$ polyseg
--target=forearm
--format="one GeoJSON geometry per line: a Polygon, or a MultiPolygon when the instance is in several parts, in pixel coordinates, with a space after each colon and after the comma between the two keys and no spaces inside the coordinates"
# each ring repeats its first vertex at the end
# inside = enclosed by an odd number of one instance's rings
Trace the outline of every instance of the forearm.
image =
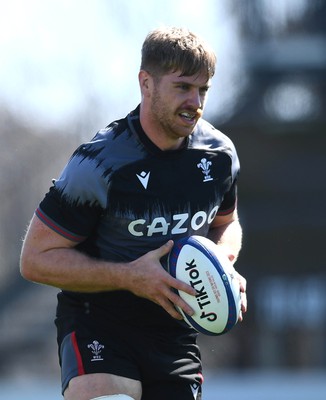
{"type": "Polygon", "coordinates": [[[27,279],[37,283],[40,283],[56,287],[66,290],[84,292],[94,292],[123,289],[124,275],[129,267],[127,263],[111,263],[100,260],[94,259],[73,248],[57,248],[34,254],[29,250],[27,255],[23,250],[21,261],[21,268],[23,276],[27,279]]]}
{"type": "MultiPolygon", "coordinates": [[[[232,263],[235,263],[238,257],[242,244],[242,229],[238,217],[236,209],[231,215],[227,216],[219,216],[213,221],[213,225],[210,230],[208,236],[209,238],[220,246],[224,248],[226,254],[232,263]]],[[[243,318],[242,312],[243,313],[247,312],[247,308],[246,285],[247,287],[246,279],[236,271],[238,279],[240,284],[241,302],[241,312],[239,318],[241,322],[243,318]]]]}
{"type": "Polygon", "coordinates": [[[232,262],[235,262],[237,259],[242,246],[242,229],[239,221],[237,215],[233,220],[224,224],[219,225],[215,226],[210,229],[208,237],[213,241],[219,245],[224,247],[226,251],[231,258],[232,262]]]}
{"type": "Polygon", "coordinates": [[[179,307],[187,314],[191,315],[193,311],[181,297],[176,294],[175,290],[179,290],[195,297],[197,291],[189,285],[172,277],[162,266],[160,260],[170,252],[174,242],[170,240],[158,248],[148,252],[133,261],[116,263],[92,258],[76,249],[76,243],[65,238],[48,227],[40,220],[34,216],[25,237],[20,260],[21,274],[25,279],[71,291],[94,293],[103,291],[126,290],[140,297],[148,299],[161,306],[174,318],[182,319],[181,314],[176,310],[175,306],[179,307]]]}

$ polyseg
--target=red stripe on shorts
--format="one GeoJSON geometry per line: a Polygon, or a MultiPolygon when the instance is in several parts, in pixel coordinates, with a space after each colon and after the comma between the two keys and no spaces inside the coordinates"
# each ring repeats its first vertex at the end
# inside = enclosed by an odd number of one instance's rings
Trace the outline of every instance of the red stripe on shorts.
{"type": "Polygon", "coordinates": [[[74,349],[75,356],[76,356],[78,371],[78,375],[84,375],[85,373],[81,355],[79,349],[76,337],[76,333],[74,332],[72,332],[71,337],[72,344],[74,349]]]}

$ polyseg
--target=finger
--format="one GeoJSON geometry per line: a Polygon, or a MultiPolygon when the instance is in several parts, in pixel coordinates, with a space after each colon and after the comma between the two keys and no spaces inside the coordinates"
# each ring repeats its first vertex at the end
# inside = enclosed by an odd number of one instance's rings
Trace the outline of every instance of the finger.
{"type": "Polygon", "coordinates": [[[194,314],[194,310],[176,293],[175,293],[172,291],[171,290],[167,297],[169,298],[170,302],[174,304],[174,306],[178,307],[183,310],[183,312],[190,316],[191,316],[194,314]]]}
{"type": "Polygon", "coordinates": [[[166,255],[171,251],[174,244],[173,240],[170,240],[157,249],[153,251],[154,254],[155,252],[158,259],[159,259],[166,255]]]}
{"type": "Polygon", "coordinates": [[[233,263],[235,260],[235,255],[233,254],[228,254],[227,256],[231,263],[233,263]]]}
{"type": "Polygon", "coordinates": [[[174,289],[176,289],[180,291],[182,291],[192,296],[196,296],[197,292],[192,286],[178,279],[174,278],[170,275],[168,273],[168,277],[166,282],[168,286],[174,289]]]}
{"type": "Polygon", "coordinates": [[[240,287],[240,291],[244,293],[245,291],[246,293],[247,285],[247,281],[240,273],[235,270],[236,276],[237,280],[238,279],[240,287]]]}
{"type": "Polygon", "coordinates": [[[243,320],[243,316],[242,311],[240,311],[238,319],[238,322],[242,322],[243,320]]]}
{"type": "Polygon", "coordinates": [[[158,302],[159,305],[168,313],[174,318],[182,321],[183,317],[181,314],[170,301],[166,298],[158,302]]]}
{"type": "Polygon", "coordinates": [[[243,293],[245,293],[247,288],[247,282],[246,280],[242,275],[238,274],[238,278],[240,283],[240,291],[243,293]]]}
{"type": "Polygon", "coordinates": [[[241,293],[241,310],[243,313],[247,312],[247,298],[246,293],[241,293]]]}

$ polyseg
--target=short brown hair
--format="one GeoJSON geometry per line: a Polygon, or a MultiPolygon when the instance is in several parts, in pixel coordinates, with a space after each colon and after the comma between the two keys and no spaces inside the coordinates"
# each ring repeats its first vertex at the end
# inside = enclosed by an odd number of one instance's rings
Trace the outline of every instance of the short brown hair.
{"type": "Polygon", "coordinates": [[[154,76],[158,77],[162,75],[180,70],[181,72],[180,76],[191,76],[198,73],[206,72],[208,78],[212,78],[215,72],[216,57],[212,49],[201,39],[195,34],[184,28],[169,27],[167,28],[160,28],[153,31],[148,34],[143,44],[142,49],[141,69],[145,70],[154,76]]]}

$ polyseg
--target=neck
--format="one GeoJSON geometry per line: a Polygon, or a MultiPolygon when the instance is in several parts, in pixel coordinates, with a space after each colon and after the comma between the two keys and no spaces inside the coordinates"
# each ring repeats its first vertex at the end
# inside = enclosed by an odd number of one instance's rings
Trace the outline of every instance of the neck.
{"type": "Polygon", "coordinates": [[[163,151],[168,150],[176,150],[180,148],[185,144],[186,138],[182,137],[175,137],[172,135],[168,135],[162,127],[155,121],[151,117],[150,113],[146,111],[142,104],[140,107],[140,122],[143,129],[145,133],[152,142],[159,148],[163,151]]]}

